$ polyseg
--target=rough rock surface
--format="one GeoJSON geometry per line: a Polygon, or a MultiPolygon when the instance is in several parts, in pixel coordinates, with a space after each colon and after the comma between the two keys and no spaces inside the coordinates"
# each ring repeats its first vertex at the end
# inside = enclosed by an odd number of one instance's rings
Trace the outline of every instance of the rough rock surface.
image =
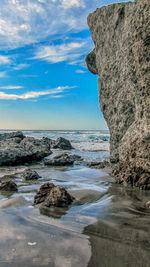
{"type": "Polygon", "coordinates": [[[61,207],[66,207],[70,204],[71,204],[74,199],[67,191],[64,187],[60,186],[56,186],[52,183],[46,183],[42,185],[39,190],[35,196],[34,200],[34,204],[38,204],[42,203],[44,206],[48,207],[52,206],[61,207]]]}
{"type": "Polygon", "coordinates": [[[22,177],[26,180],[36,180],[40,178],[39,174],[35,171],[30,169],[25,170],[22,174],[22,177]]]}
{"type": "Polygon", "coordinates": [[[51,138],[43,137],[42,139],[43,143],[48,144],[49,144],[51,148],[55,149],[59,149],[68,150],[73,149],[72,145],[71,145],[70,141],[62,137],[60,137],[55,140],[49,139],[51,138]]]}
{"type": "Polygon", "coordinates": [[[34,204],[39,204],[43,202],[44,202],[45,198],[46,198],[50,191],[54,186],[54,184],[52,183],[46,182],[48,183],[43,184],[40,188],[36,194],[34,198],[34,204]]]}
{"type": "Polygon", "coordinates": [[[5,180],[7,181],[3,180],[0,180],[0,190],[5,191],[18,191],[16,183],[11,180],[5,180]]]}
{"type": "Polygon", "coordinates": [[[45,159],[44,162],[45,165],[54,166],[60,166],[73,165],[74,162],[77,161],[81,160],[81,157],[77,155],[70,155],[66,153],[64,153],[53,157],[49,159],[45,159]]]}
{"type": "Polygon", "coordinates": [[[14,138],[20,138],[21,140],[25,138],[25,137],[21,131],[16,131],[18,132],[13,132],[0,134],[0,141],[6,140],[14,138]]]}
{"type": "Polygon", "coordinates": [[[89,166],[87,167],[94,168],[102,169],[110,166],[110,162],[106,160],[102,161],[96,162],[89,162],[87,165],[89,166]]]}
{"type": "Polygon", "coordinates": [[[140,186],[141,182],[147,185],[147,178],[140,178],[150,174],[150,61],[150,24],[149,20],[150,12],[150,0],[136,0],[133,2],[115,4],[100,8],[88,16],[88,23],[95,46],[94,50],[86,57],[87,66],[91,72],[99,75],[98,83],[99,85],[99,98],[101,110],[107,122],[110,132],[110,149],[111,155],[110,159],[111,163],[120,165],[117,169],[118,180],[121,182],[125,181],[134,185],[140,186]]]}
{"type": "Polygon", "coordinates": [[[30,137],[26,137],[20,132],[13,132],[15,133],[4,134],[0,134],[0,166],[4,166],[4,165],[8,166],[13,165],[17,165],[27,163],[31,163],[31,162],[40,160],[49,155],[52,153],[50,149],[50,145],[49,144],[45,144],[42,140],[38,140],[34,138],[30,137]]]}
{"type": "Polygon", "coordinates": [[[62,137],[61,137],[57,138],[57,139],[53,144],[51,147],[53,148],[57,148],[65,150],[69,150],[73,148],[69,140],[66,139],[62,137]]]}

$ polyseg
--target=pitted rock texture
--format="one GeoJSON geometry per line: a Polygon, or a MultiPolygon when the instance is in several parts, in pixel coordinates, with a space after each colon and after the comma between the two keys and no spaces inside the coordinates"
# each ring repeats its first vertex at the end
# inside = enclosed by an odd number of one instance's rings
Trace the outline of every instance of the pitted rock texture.
{"type": "Polygon", "coordinates": [[[41,178],[37,172],[33,170],[29,169],[28,169],[24,171],[21,176],[26,180],[36,180],[40,178],[41,178]]]}
{"type": "Polygon", "coordinates": [[[65,188],[65,187],[57,185],[56,187],[53,183],[46,182],[48,183],[46,183],[42,185],[37,193],[34,198],[34,204],[38,204],[42,203],[43,206],[49,207],[53,206],[58,207],[66,207],[72,203],[74,199],[74,197],[70,195],[68,191],[65,188]]]}
{"type": "MultiPolygon", "coordinates": [[[[142,173],[150,173],[150,61],[150,0],[136,0],[133,2],[115,4],[97,9],[88,16],[88,23],[95,46],[94,50],[86,58],[88,68],[91,72],[99,75],[98,83],[99,85],[99,99],[101,110],[108,125],[110,132],[110,150],[111,154],[110,161],[115,164],[123,164],[128,167],[131,177],[134,170],[142,170],[142,173]]],[[[122,167],[120,173],[122,181],[124,172],[122,167]]]]}
{"type": "Polygon", "coordinates": [[[0,190],[5,191],[18,191],[18,189],[16,183],[11,180],[5,180],[7,181],[3,180],[0,180],[0,190]]]}

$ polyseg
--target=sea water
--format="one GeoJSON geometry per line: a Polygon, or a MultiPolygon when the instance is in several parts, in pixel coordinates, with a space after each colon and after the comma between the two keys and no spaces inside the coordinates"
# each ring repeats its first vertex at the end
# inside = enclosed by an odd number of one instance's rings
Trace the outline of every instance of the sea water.
{"type": "Polygon", "coordinates": [[[18,192],[14,193],[0,192],[0,227],[1,231],[0,244],[0,267],[11,266],[16,267],[21,265],[30,267],[34,266],[67,267],[82,267],[86,266],[91,267],[101,267],[105,266],[109,267],[140,266],[149,266],[149,261],[150,243],[149,238],[150,232],[149,228],[150,212],[143,204],[149,200],[149,194],[138,189],[126,188],[115,184],[114,180],[106,170],[88,168],[87,161],[100,161],[109,158],[109,131],[103,131],[34,131],[22,131],[27,136],[38,138],[48,137],[56,140],[59,136],[69,139],[74,149],[67,152],[69,153],[81,155],[84,159],[82,163],[67,167],[49,167],[41,164],[37,164],[26,166],[0,168],[0,175],[17,173],[15,180],[18,186],[18,192]],[[67,209],[63,209],[55,208],[42,211],[37,207],[33,206],[34,196],[41,185],[46,182],[52,182],[56,185],[60,185],[64,186],[71,192],[76,194],[76,202],[67,209]],[[42,178],[36,181],[24,181],[19,174],[22,171],[28,167],[30,167],[37,171],[42,178]],[[7,201],[18,197],[23,197],[26,202],[11,206],[7,201]]]}

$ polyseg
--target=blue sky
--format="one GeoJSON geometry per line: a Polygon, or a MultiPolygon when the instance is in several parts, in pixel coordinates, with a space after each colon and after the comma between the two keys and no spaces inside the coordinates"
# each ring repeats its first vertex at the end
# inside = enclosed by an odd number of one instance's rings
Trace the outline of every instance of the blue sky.
{"type": "Polygon", "coordinates": [[[84,59],[86,54],[92,50],[93,46],[86,20],[87,15],[98,7],[114,3],[114,1],[108,0],[15,0],[2,0],[0,6],[0,129],[108,129],[99,108],[97,77],[89,73],[86,67],[84,59]]]}

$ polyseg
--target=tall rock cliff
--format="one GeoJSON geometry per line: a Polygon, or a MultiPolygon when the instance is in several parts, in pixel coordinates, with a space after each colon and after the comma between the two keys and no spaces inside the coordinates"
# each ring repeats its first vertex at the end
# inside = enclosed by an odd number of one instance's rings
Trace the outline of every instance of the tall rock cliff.
{"type": "Polygon", "coordinates": [[[134,2],[120,3],[99,8],[88,16],[88,23],[95,46],[93,51],[87,55],[86,60],[88,68],[93,74],[99,74],[98,82],[99,86],[99,99],[101,110],[108,125],[110,132],[110,149],[111,155],[110,159],[113,164],[119,164],[115,173],[118,177],[118,181],[132,184],[144,188],[150,188],[150,0],[135,0],[134,2]]]}

